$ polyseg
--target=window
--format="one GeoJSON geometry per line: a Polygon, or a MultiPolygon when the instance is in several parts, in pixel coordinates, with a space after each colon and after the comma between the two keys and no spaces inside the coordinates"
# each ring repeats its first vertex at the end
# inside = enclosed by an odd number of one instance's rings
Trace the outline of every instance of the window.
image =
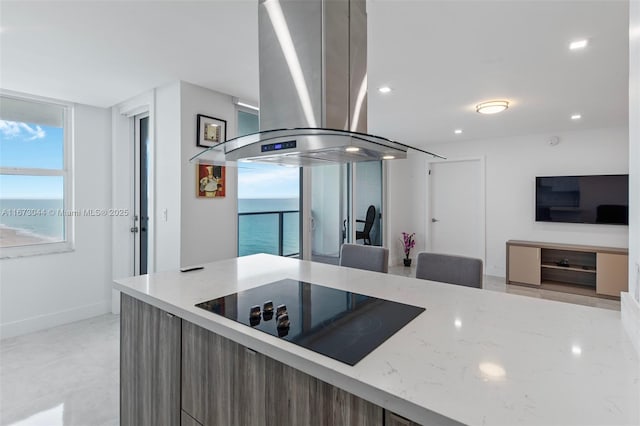
{"type": "Polygon", "coordinates": [[[2,93],[0,99],[0,257],[9,257],[16,255],[38,254],[69,249],[72,241],[71,222],[74,213],[70,208],[70,131],[71,105],[21,97],[2,93]]]}
{"type": "MultiPolygon", "coordinates": [[[[238,167],[238,255],[242,256],[257,253],[267,253],[295,257],[299,256],[300,223],[299,206],[299,188],[300,174],[299,169],[275,165],[255,163],[247,163],[238,167]]],[[[238,136],[258,132],[258,116],[253,112],[238,110],[238,136]]]]}

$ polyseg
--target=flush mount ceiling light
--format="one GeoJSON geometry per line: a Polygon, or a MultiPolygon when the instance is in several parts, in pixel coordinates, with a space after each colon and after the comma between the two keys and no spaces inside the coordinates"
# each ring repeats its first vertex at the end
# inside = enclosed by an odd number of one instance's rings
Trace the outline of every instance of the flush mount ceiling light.
{"type": "Polygon", "coordinates": [[[388,86],[381,86],[383,87],[379,87],[378,90],[381,93],[389,93],[393,90],[388,86]]]}
{"type": "Polygon", "coordinates": [[[571,50],[576,50],[585,48],[588,44],[588,40],[584,39],[582,40],[578,40],[570,43],[569,48],[571,50]]]}
{"type": "Polygon", "coordinates": [[[453,131],[455,132],[453,133],[458,134],[462,134],[463,131],[461,129],[457,129],[453,131]]]}
{"type": "Polygon", "coordinates": [[[507,109],[509,105],[509,102],[505,100],[494,100],[485,102],[476,105],[476,112],[483,114],[495,114],[503,111],[507,109]]]}
{"type": "Polygon", "coordinates": [[[571,114],[571,119],[573,120],[577,120],[581,119],[581,114],[573,114],[572,116],[571,114]]]}
{"type": "Polygon", "coordinates": [[[360,148],[358,147],[349,147],[345,148],[345,151],[348,152],[356,152],[360,151],[360,148]]]}

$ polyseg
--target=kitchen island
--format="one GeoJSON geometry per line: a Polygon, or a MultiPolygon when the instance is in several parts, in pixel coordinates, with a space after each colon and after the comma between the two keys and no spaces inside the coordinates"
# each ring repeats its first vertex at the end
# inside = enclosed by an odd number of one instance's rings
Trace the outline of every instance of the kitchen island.
{"type": "Polygon", "coordinates": [[[182,273],[177,270],[115,281],[114,287],[123,292],[121,332],[121,424],[162,424],[161,419],[182,417],[182,425],[207,424],[211,418],[235,419],[232,424],[289,424],[292,407],[314,416],[313,398],[330,411],[341,405],[348,422],[366,424],[387,418],[386,424],[404,424],[402,417],[418,424],[587,425],[640,424],[640,361],[622,327],[619,312],[371,272],[267,255],[255,255],[206,264],[203,270],[182,273]],[[426,308],[426,310],[353,366],[351,366],[194,306],[198,303],[289,278],[426,308]],[[297,380],[304,383],[304,401],[294,401],[301,392],[286,392],[297,380]],[[201,395],[215,388],[231,393],[208,400],[201,395]],[[274,413],[280,423],[269,421],[270,406],[287,411],[274,413]],[[239,404],[241,417],[232,417],[233,406],[239,404]]]}

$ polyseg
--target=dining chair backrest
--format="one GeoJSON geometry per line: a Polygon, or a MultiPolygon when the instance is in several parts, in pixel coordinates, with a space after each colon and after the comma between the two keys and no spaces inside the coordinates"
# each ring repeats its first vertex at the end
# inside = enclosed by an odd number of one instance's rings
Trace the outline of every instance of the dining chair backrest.
{"type": "Polygon", "coordinates": [[[343,266],[372,271],[387,273],[388,271],[388,264],[389,250],[386,248],[377,246],[349,244],[343,244],[341,248],[340,259],[340,266],[343,266]]]}
{"type": "Polygon", "coordinates": [[[481,259],[452,255],[423,252],[418,254],[416,268],[416,278],[478,288],[482,288],[483,272],[483,263],[481,259]]]}

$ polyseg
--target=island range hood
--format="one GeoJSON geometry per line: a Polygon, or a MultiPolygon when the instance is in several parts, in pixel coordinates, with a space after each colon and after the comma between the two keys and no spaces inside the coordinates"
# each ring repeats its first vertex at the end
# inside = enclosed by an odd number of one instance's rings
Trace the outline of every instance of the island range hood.
{"type": "Polygon", "coordinates": [[[259,0],[260,131],[223,142],[202,152],[191,158],[228,163],[238,161],[267,163],[296,166],[398,159],[406,158],[409,148],[442,159],[439,155],[385,138],[367,133],[367,33],[366,0],[259,0]]]}

